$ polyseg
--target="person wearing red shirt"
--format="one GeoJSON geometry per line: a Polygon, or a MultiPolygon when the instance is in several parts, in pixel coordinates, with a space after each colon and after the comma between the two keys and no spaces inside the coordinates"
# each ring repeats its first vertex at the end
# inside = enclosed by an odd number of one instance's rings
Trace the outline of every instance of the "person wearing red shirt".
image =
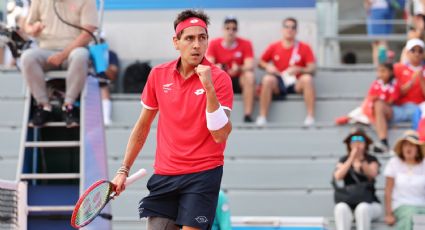
{"type": "Polygon", "coordinates": [[[233,88],[233,92],[238,94],[242,93],[244,108],[244,122],[253,122],[251,115],[253,110],[255,86],[254,63],[254,59],[252,43],[248,40],[241,38],[237,36],[238,26],[238,22],[236,18],[231,15],[224,20],[223,37],[218,38],[211,40],[207,52],[207,58],[229,74],[231,76],[233,88]]]}
{"type": "Polygon", "coordinates": [[[401,122],[412,121],[415,114],[419,109],[418,105],[425,101],[425,79],[424,70],[425,66],[423,60],[424,42],[419,39],[411,39],[406,43],[407,57],[407,63],[398,63],[394,65],[394,73],[400,88],[400,95],[398,101],[397,99],[392,107],[385,103],[379,102],[375,103],[374,110],[375,110],[376,130],[380,142],[376,143],[374,148],[376,152],[389,152],[389,144],[387,139],[388,133],[388,122],[396,123],[401,122]]]}
{"type": "Polygon", "coordinates": [[[297,29],[297,20],[293,18],[287,18],[283,20],[282,39],[269,45],[261,57],[259,67],[265,70],[266,74],[262,79],[261,84],[262,84],[260,96],[260,113],[256,123],[261,126],[267,124],[267,117],[269,108],[273,97],[277,99],[283,99],[287,93],[294,93],[303,94],[307,111],[307,115],[303,125],[310,126],[314,125],[314,121],[315,91],[312,77],[316,68],[314,55],[309,45],[296,39],[297,29]]]}
{"type": "Polygon", "coordinates": [[[141,200],[139,208],[139,214],[140,218],[148,217],[147,229],[151,230],[160,229],[175,229],[180,227],[184,230],[210,229],[213,223],[223,170],[223,155],[227,139],[232,129],[231,123],[229,119],[233,101],[231,80],[227,73],[205,59],[205,55],[208,45],[208,33],[207,26],[209,19],[207,15],[201,11],[186,10],[178,14],[174,22],[175,33],[173,40],[174,47],[180,52],[180,57],[176,60],[157,66],[151,71],[141,97],[143,108],[130,136],[123,162],[113,181],[118,195],[124,190],[124,184],[129,171],[146,140],[153,120],[159,111],[159,117],[157,131],[157,146],[154,165],[154,173],[148,182],[149,195],[141,200]]]}

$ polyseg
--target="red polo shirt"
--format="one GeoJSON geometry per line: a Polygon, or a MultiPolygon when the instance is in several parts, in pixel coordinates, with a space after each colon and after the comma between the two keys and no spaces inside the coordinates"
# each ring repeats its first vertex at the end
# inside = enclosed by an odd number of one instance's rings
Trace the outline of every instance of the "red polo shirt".
{"type": "MultiPolygon", "coordinates": [[[[265,62],[272,62],[279,71],[281,72],[285,70],[289,67],[289,63],[295,46],[288,48],[283,47],[281,39],[278,41],[270,44],[262,55],[261,60],[265,62]]],[[[309,45],[305,43],[298,41],[299,46],[297,54],[295,56],[295,65],[301,67],[306,67],[310,63],[315,63],[315,58],[311,49],[309,45]]]]}
{"type": "MultiPolygon", "coordinates": [[[[408,90],[407,94],[403,95],[400,95],[399,99],[394,103],[397,105],[401,105],[407,103],[412,103],[419,104],[425,101],[425,98],[421,88],[419,78],[416,78],[413,83],[412,88],[408,90]]],[[[394,65],[394,74],[397,80],[400,87],[401,87],[409,81],[411,80],[414,73],[415,72],[412,67],[411,68],[408,64],[398,63],[394,65]]],[[[421,68],[424,70],[425,68],[421,68]]],[[[419,77],[423,77],[425,76],[421,76],[419,77]]]]}
{"type": "MultiPolygon", "coordinates": [[[[206,95],[198,76],[194,74],[184,81],[177,68],[180,58],[171,62],[160,65],[153,68],[149,76],[141,97],[141,102],[144,107],[148,109],[159,109],[159,118],[157,132],[157,146],[154,167],[156,174],[167,175],[178,175],[198,172],[214,168],[224,164],[223,155],[225,147],[225,143],[216,143],[213,139],[206,125],[206,95]]],[[[223,71],[203,58],[202,64],[211,66],[211,71],[212,79],[218,100],[225,109],[232,110],[233,96],[232,84],[229,76],[223,71]]]]}
{"type": "MultiPolygon", "coordinates": [[[[239,66],[243,65],[245,58],[254,58],[252,45],[250,41],[242,38],[237,37],[233,47],[227,48],[223,47],[222,42],[223,44],[223,38],[217,38],[210,41],[207,52],[207,57],[215,57],[215,63],[218,63],[224,65],[224,70],[230,69],[235,62],[239,66]]],[[[238,76],[233,76],[236,77],[238,76]]]]}

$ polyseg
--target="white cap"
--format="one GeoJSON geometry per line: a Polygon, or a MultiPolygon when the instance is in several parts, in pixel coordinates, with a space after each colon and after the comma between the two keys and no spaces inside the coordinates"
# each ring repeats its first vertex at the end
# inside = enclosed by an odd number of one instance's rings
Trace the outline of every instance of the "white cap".
{"type": "Polygon", "coordinates": [[[413,39],[411,39],[407,41],[406,45],[406,49],[409,50],[410,50],[416,46],[421,46],[419,47],[424,48],[424,46],[425,46],[423,41],[419,39],[415,38],[413,39]]]}

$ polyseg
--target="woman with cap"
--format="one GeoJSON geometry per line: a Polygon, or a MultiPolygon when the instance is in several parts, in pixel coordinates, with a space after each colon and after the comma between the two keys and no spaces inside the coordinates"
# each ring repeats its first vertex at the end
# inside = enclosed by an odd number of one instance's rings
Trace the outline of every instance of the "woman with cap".
{"type": "Polygon", "coordinates": [[[370,192],[373,193],[373,203],[362,202],[354,207],[342,202],[336,204],[334,211],[336,226],[336,230],[350,230],[353,219],[353,213],[356,220],[356,226],[358,230],[366,230],[371,229],[371,222],[381,216],[382,208],[380,203],[375,194],[375,190],[374,183],[379,171],[379,167],[380,165],[376,157],[369,155],[367,151],[372,142],[371,138],[367,136],[364,130],[359,128],[354,128],[344,140],[344,142],[347,146],[348,154],[340,158],[333,176],[336,181],[343,180],[345,185],[351,185],[357,183],[357,181],[371,183],[371,188],[370,192]]]}
{"type": "Polygon", "coordinates": [[[405,132],[401,138],[396,143],[394,149],[396,156],[392,157],[387,164],[384,173],[386,178],[385,193],[386,213],[385,218],[385,222],[390,225],[396,224],[396,230],[411,230],[413,227],[413,216],[417,214],[425,214],[425,163],[424,159],[425,147],[425,143],[420,141],[418,132],[411,130],[405,132]]]}

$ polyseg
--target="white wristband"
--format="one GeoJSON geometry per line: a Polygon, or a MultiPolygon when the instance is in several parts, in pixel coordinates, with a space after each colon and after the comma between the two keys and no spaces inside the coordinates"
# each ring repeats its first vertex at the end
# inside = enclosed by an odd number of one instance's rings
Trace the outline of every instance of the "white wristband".
{"type": "Polygon", "coordinates": [[[228,122],[228,118],[222,106],[220,106],[217,110],[211,113],[207,112],[206,113],[207,128],[213,131],[218,130],[224,127],[228,122]]]}

